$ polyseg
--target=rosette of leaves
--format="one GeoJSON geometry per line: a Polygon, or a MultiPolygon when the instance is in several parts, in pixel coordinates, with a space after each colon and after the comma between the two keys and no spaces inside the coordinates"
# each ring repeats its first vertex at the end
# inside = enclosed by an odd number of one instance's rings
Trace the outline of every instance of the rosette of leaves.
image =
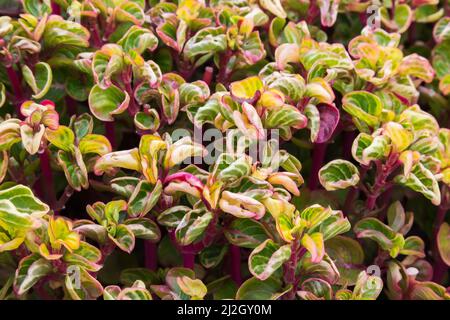
{"type": "Polygon", "coordinates": [[[95,84],[90,91],[88,100],[90,109],[93,115],[97,118],[103,121],[113,121],[113,115],[117,115],[122,113],[126,110],[133,116],[140,110],[139,106],[136,102],[136,97],[135,93],[138,86],[145,86],[146,89],[156,88],[161,81],[162,74],[158,65],[151,60],[146,61],[141,55],[145,49],[149,48],[154,50],[158,43],[156,38],[148,29],[141,29],[135,27],[129,29],[127,33],[115,44],[109,43],[104,45],[93,54],[86,58],[83,55],[77,62],[77,66],[82,70],[92,76],[95,84]]]}
{"type": "Polygon", "coordinates": [[[400,202],[395,202],[388,208],[387,215],[388,225],[385,224],[376,218],[364,218],[357,222],[354,227],[354,231],[357,238],[370,239],[376,242],[381,249],[379,259],[379,263],[384,263],[383,259],[387,259],[388,257],[395,258],[399,255],[405,256],[402,264],[409,265],[415,264],[420,265],[423,269],[422,276],[429,278],[429,274],[427,275],[430,265],[424,260],[418,261],[426,256],[424,251],[425,245],[422,239],[416,236],[404,237],[410,230],[413,224],[414,217],[412,212],[405,212],[400,202]],[[389,253],[385,255],[383,252],[389,253]]]}
{"type": "Polygon", "coordinates": [[[40,218],[44,217],[49,212],[49,207],[38,199],[29,188],[23,185],[14,185],[10,183],[5,183],[0,186],[0,252],[15,250],[22,245],[26,238],[28,233],[40,226],[40,218]]]}
{"type": "Polygon", "coordinates": [[[88,220],[77,220],[75,228],[77,231],[94,240],[100,245],[107,248],[112,244],[125,252],[130,253],[134,250],[135,240],[137,238],[158,242],[160,238],[160,231],[157,225],[151,219],[142,217],[134,217],[127,212],[128,206],[126,201],[122,200],[116,200],[106,203],[98,202],[87,206],[86,210],[88,214],[95,222],[88,220]]]}
{"type": "Polygon", "coordinates": [[[70,127],[61,125],[56,129],[47,129],[45,135],[46,139],[50,142],[50,146],[55,152],[55,160],[62,169],[69,185],[75,190],[87,189],[89,185],[88,173],[93,171],[94,166],[97,159],[111,151],[111,145],[108,139],[102,135],[92,133],[93,127],[93,122],[92,117],[88,114],[84,114],[77,117],[72,116],[70,127]]]}
{"type": "MultiPolygon", "coordinates": [[[[421,193],[435,205],[439,205],[441,198],[438,182],[440,177],[441,166],[439,146],[439,125],[433,116],[422,110],[418,105],[409,106],[402,104],[397,104],[394,108],[374,94],[364,91],[355,91],[343,96],[343,108],[352,115],[355,122],[362,131],[353,142],[352,151],[353,158],[368,170],[375,164],[376,170],[376,176],[373,184],[363,189],[368,197],[367,205],[370,210],[374,208],[377,197],[394,183],[401,184],[421,193]],[[375,131],[369,130],[371,126],[375,131]]],[[[322,185],[328,190],[344,189],[350,186],[356,186],[360,180],[359,170],[350,162],[343,160],[334,160],[320,170],[319,174],[322,185]]]]}
{"type": "Polygon", "coordinates": [[[14,290],[20,297],[28,293],[30,289],[41,290],[58,294],[61,289],[66,296],[76,300],[87,299],[97,299],[102,293],[103,287],[90,273],[100,271],[102,255],[101,251],[94,246],[84,241],[79,233],[73,230],[73,223],[66,218],[49,216],[41,219],[41,225],[26,237],[26,246],[31,253],[20,260],[14,280],[14,290]],[[47,279],[52,281],[44,281],[47,279]]]}
{"type": "Polygon", "coordinates": [[[161,40],[168,48],[181,73],[189,79],[196,69],[210,59],[226,49],[227,45],[225,32],[225,28],[220,26],[215,23],[215,15],[212,8],[206,6],[204,1],[196,0],[186,0],[178,2],[178,6],[172,3],[164,3],[158,4],[151,8],[149,13],[153,21],[156,25],[156,32],[161,40]]]}
{"type": "Polygon", "coordinates": [[[397,33],[389,33],[381,29],[370,30],[367,26],[360,35],[351,40],[348,47],[348,51],[355,60],[353,62],[357,76],[366,82],[365,87],[370,89],[375,92],[382,91],[385,93],[392,93],[401,98],[413,103],[417,102],[419,93],[416,88],[423,82],[429,83],[433,80],[435,72],[428,60],[417,54],[412,54],[405,57],[402,51],[398,47],[401,36],[397,33]]]}
{"type": "Polygon", "coordinates": [[[20,15],[16,23],[10,25],[8,19],[3,19],[4,30],[9,32],[4,33],[1,54],[3,63],[12,79],[11,90],[16,97],[12,102],[19,104],[23,102],[29,95],[36,99],[58,95],[60,96],[60,90],[56,84],[64,84],[67,77],[66,70],[73,69],[73,59],[82,49],[88,47],[90,34],[88,30],[78,23],[64,19],[60,16],[51,14],[51,9],[38,0],[23,1],[25,13],[20,15]],[[28,88],[22,87],[18,72],[22,73],[23,78],[28,88]]]}
{"type": "MultiPolygon", "coordinates": [[[[277,155],[270,145],[266,145],[266,158],[262,159],[261,164],[255,163],[250,156],[244,153],[238,154],[231,151],[221,154],[208,173],[191,166],[186,167],[184,171],[167,176],[164,182],[164,195],[172,197],[174,204],[178,204],[184,195],[192,207],[184,205],[177,205],[160,212],[157,219],[160,224],[169,228],[169,232],[173,232],[174,240],[186,252],[201,252],[200,261],[205,267],[210,268],[217,266],[224,257],[226,246],[219,250],[213,241],[220,241],[224,235],[232,245],[247,248],[254,248],[260,240],[267,239],[267,232],[257,220],[267,220],[265,201],[268,197],[282,198],[288,201],[292,198],[290,194],[296,195],[300,194],[298,187],[303,181],[300,172],[301,166],[300,162],[284,151],[277,155]],[[283,167],[286,171],[280,172],[283,167]]],[[[239,266],[241,261],[233,261],[239,266]]]]}
{"type": "MultiPolygon", "coordinates": [[[[249,256],[249,269],[254,277],[244,282],[237,294],[238,299],[256,298],[261,294],[257,291],[262,291],[270,296],[265,288],[265,281],[285,282],[284,292],[292,299],[296,292],[299,285],[308,281],[300,278],[300,273],[296,274],[299,268],[308,268],[308,263],[320,263],[325,259],[331,268],[336,268],[326,253],[324,241],[349,230],[350,225],[347,219],[343,217],[342,212],[333,210],[317,205],[311,206],[300,212],[285,200],[269,198],[264,202],[275,221],[278,234],[277,239],[268,239],[256,247],[249,256]]],[[[309,270],[303,274],[313,276],[313,271],[309,270]]],[[[275,294],[275,291],[270,294],[275,294]]]]}
{"type": "Polygon", "coordinates": [[[45,100],[39,104],[32,101],[24,102],[21,106],[20,110],[25,119],[20,126],[20,135],[23,146],[31,155],[36,154],[42,147],[43,142],[45,141],[45,132],[47,128],[51,130],[57,130],[59,126],[59,116],[55,108],[55,106],[51,101],[45,100]]]}

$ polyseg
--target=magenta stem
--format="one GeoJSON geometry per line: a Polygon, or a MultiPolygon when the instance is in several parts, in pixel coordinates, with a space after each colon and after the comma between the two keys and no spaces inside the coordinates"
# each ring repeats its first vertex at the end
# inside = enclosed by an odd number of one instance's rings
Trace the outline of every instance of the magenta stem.
{"type": "Polygon", "coordinates": [[[69,96],[66,96],[65,99],[66,104],[67,112],[70,116],[78,114],[77,113],[77,105],[75,100],[69,96]]]}
{"type": "Polygon", "coordinates": [[[149,269],[154,271],[157,270],[157,247],[155,243],[149,241],[145,241],[144,243],[145,253],[145,267],[149,269]]]}
{"type": "Polygon", "coordinates": [[[49,152],[46,147],[43,152],[39,154],[40,160],[40,166],[42,174],[41,179],[41,194],[45,197],[45,201],[49,204],[52,209],[55,209],[56,201],[56,196],[54,190],[54,185],[52,172],[50,162],[49,152]]]}
{"type": "Polygon", "coordinates": [[[448,207],[444,200],[438,208],[433,228],[433,256],[434,260],[433,271],[433,281],[437,283],[441,283],[443,278],[448,271],[448,267],[442,259],[437,244],[438,240],[437,238],[439,230],[445,219],[446,214],[448,210],[448,207]]]}
{"type": "Polygon", "coordinates": [[[375,180],[374,184],[370,190],[366,200],[366,208],[371,211],[376,207],[376,201],[383,191],[387,184],[387,179],[392,172],[399,166],[398,158],[398,154],[391,154],[387,160],[386,164],[383,164],[379,161],[376,162],[377,168],[375,180]]]}
{"type": "Polygon", "coordinates": [[[183,252],[182,255],[183,261],[183,265],[185,268],[194,269],[195,259],[195,254],[190,252],[183,252]]]}
{"type": "Polygon", "coordinates": [[[205,71],[203,77],[203,81],[209,86],[211,84],[213,76],[214,69],[213,68],[208,66],[208,67],[205,68],[205,71]]]}
{"type": "Polygon", "coordinates": [[[24,100],[24,96],[21,85],[21,81],[20,81],[19,77],[13,67],[14,66],[10,66],[6,68],[7,74],[10,80],[13,91],[17,101],[16,106],[17,113],[20,118],[22,118],[22,116],[20,110],[20,106],[21,104],[24,100]]]}
{"type": "Polygon", "coordinates": [[[240,249],[239,247],[234,245],[230,245],[231,266],[231,277],[234,282],[238,285],[241,285],[242,281],[241,270],[241,254],[240,249]]]}
{"type": "Polygon", "coordinates": [[[354,139],[356,138],[356,132],[354,131],[344,131],[343,134],[343,146],[342,150],[343,154],[343,158],[346,160],[351,161],[352,157],[352,153],[351,151],[354,139]]]}
{"type": "Polygon", "coordinates": [[[61,10],[60,6],[53,1],[51,2],[52,14],[58,15],[61,15],[61,10]]]}
{"type": "Polygon", "coordinates": [[[319,186],[319,177],[318,175],[319,171],[323,165],[325,158],[326,153],[327,145],[326,143],[315,143],[314,146],[312,160],[312,164],[308,186],[310,190],[316,190],[319,186]]]}
{"type": "Polygon", "coordinates": [[[105,134],[105,135],[110,142],[113,149],[117,148],[116,147],[115,130],[115,124],[112,120],[112,122],[104,122],[105,134]]]}

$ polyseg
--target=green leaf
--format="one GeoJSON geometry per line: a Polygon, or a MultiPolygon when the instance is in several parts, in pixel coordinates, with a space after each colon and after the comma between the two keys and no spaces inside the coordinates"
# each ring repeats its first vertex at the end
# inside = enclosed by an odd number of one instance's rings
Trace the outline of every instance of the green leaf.
{"type": "Polygon", "coordinates": [[[176,236],[177,240],[181,245],[185,246],[191,244],[203,235],[206,228],[207,228],[213,217],[212,213],[201,209],[192,210],[185,215],[178,225],[175,231],[176,236]]]}
{"type": "Polygon", "coordinates": [[[438,21],[434,26],[433,31],[433,36],[436,42],[440,43],[444,41],[450,40],[450,17],[444,17],[438,21]]]}
{"type": "Polygon", "coordinates": [[[113,115],[122,114],[128,107],[130,99],[128,93],[123,91],[114,85],[109,86],[107,89],[102,89],[99,85],[95,85],[91,90],[89,96],[89,106],[91,111],[94,116],[100,120],[105,121],[113,121],[113,115]]]}
{"type": "Polygon", "coordinates": [[[54,145],[59,149],[63,150],[70,153],[73,152],[75,140],[75,136],[73,131],[68,127],[61,125],[56,130],[46,129],[46,137],[48,141],[54,145]]]}
{"type": "Polygon", "coordinates": [[[192,210],[192,209],[186,206],[182,206],[178,205],[180,206],[174,206],[170,208],[167,209],[159,214],[157,219],[158,223],[164,226],[172,228],[176,228],[178,226],[185,215],[192,210]]]}
{"type": "Polygon", "coordinates": [[[317,263],[321,261],[325,253],[324,242],[322,233],[318,232],[310,234],[304,234],[301,241],[302,246],[309,252],[311,256],[311,260],[313,263],[317,263]]]}
{"type": "Polygon", "coordinates": [[[62,150],[59,150],[57,154],[57,159],[59,164],[62,168],[64,172],[66,178],[69,184],[77,191],[81,191],[81,188],[87,189],[89,186],[88,174],[86,166],[83,160],[82,155],[78,148],[74,147],[74,154],[69,153],[62,150]]]}
{"type": "Polygon", "coordinates": [[[276,300],[285,294],[285,293],[291,289],[289,288],[283,290],[281,281],[272,277],[269,278],[263,281],[260,280],[255,277],[252,277],[244,282],[237,291],[236,296],[236,300],[276,300]]]}
{"type": "Polygon", "coordinates": [[[129,227],[125,225],[121,224],[116,226],[115,235],[108,234],[109,238],[122,250],[130,254],[133,250],[135,245],[135,237],[133,233],[129,227]]]}
{"type": "Polygon", "coordinates": [[[199,260],[202,265],[203,266],[208,269],[213,268],[219,265],[222,261],[228,251],[228,246],[226,246],[219,244],[214,244],[202,250],[199,255],[199,260]]]}
{"type": "Polygon", "coordinates": [[[290,258],[291,254],[291,250],[290,245],[279,246],[269,238],[253,250],[249,257],[249,269],[253,276],[254,276],[260,280],[266,280],[286,262],[290,258]]]}
{"type": "Polygon", "coordinates": [[[13,145],[21,140],[21,124],[20,126],[21,120],[12,118],[14,119],[3,120],[5,121],[0,122],[0,151],[9,150],[13,145]]]}
{"type": "Polygon", "coordinates": [[[331,191],[340,189],[344,189],[348,187],[357,185],[359,181],[359,172],[357,167],[350,162],[345,160],[333,160],[319,170],[319,180],[322,185],[326,190],[331,191]]]}
{"type": "Polygon", "coordinates": [[[229,227],[225,229],[224,233],[229,242],[232,244],[240,247],[253,249],[263,242],[268,239],[269,235],[268,231],[265,228],[260,222],[250,219],[234,219],[231,223],[229,227]]]}
{"type": "Polygon", "coordinates": [[[82,154],[96,154],[101,156],[106,154],[112,151],[111,145],[109,141],[105,136],[96,134],[89,134],[80,139],[78,144],[79,149],[82,154]]]}
{"type": "Polygon", "coordinates": [[[403,175],[399,175],[395,177],[394,181],[424,195],[428,199],[436,206],[440,204],[441,200],[441,195],[438,183],[436,178],[430,170],[420,163],[415,165],[408,176],[403,175]]]}
{"type": "MultiPolygon", "coordinates": [[[[17,211],[12,202],[3,198],[0,202],[0,226],[8,230],[26,230],[32,228],[34,225],[34,221],[30,215],[17,211]]],[[[11,239],[6,239],[4,240],[8,241],[11,239]]]]}
{"type": "Polygon", "coordinates": [[[18,295],[22,295],[35,285],[40,279],[50,273],[52,267],[50,263],[41,257],[37,254],[33,254],[26,257],[21,260],[17,269],[14,282],[14,288],[18,295]]]}
{"type": "Polygon", "coordinates": [[[101,296],[103,292],[103,288],[99,281],[97,280],[84,269],[79,267],[74,269],[74,274],[67,274],[64,281],[64,285],[70,297],[74,300],[94,300],[101,296]]]}
{"type": "Polygon", "coordinates": [[[413,19],[413,10],[406,4],[400,4],[395,6],[394,15],[392,21],[389,11],[388,13],[388,8],[384,6],[380,8],[381,20],[387,27],[401,33],[405,32],[409,27],[413,19]]]}
{"type": "Polygon", "coordinates": [[[43,62],[38,62],[34,68],[34,73],[26,64],[22,68],[22,73],[25,80],[35,94],[31,96],[35,99],[39,99],[45,96],[49,90],[51,86],[53,77],[51,67],[47,63],[43,62]]]}
{"type": "Polygon", "coordinates": [[[86,28],[79,24],[68,20],[64,20],[61,16],[55,15],[51,15],[48,19],[43,36],[45,46],[50,48],[70,46],[81,47],[89,48],[89,41],[90,33],[86,28]]]}
{"type": "Polygon", "coordinates": [[[262,8],[268,11],[277,17],[284,19],[288,16],[287,15],[282,5],[280,0],[260,0],[260,4],[262,8]]]}
{"type": "Polygon", "coordinates": [[[450,266],[450,228],[448,224],[449,223],[444,222],[439,229],[439,231],[437,237],[437,243],[438,249],[442,259],[447,265],[448,266],[450,266]]]}
{"type": "Polygon", "coordinates": [[[311,294],[313,295],[312,300],[319,298],[320,299],[331,300],[333,293],[331,286],[328,282],[319,278],[310,278],[303,282],[301,288],[302,290],[296,293],[305,300],[309,300],[311,294]]]}
{"type": "Polygon", "coordinates": [[[384,250],[388,250],[391,256],[395,258],[403,247],[405,242],[403,236],[399,233],[397,233],[389,227],[384,224],[379,220],[375,218],[366,218],[361,220],[355,225],[354,230],[358,238],[368,238],[378,243],[380,247],[384,250]]]}
{"type": "Polygon", "coordinates": [[[162,192],[162,184],[160,180],[157,181],[156,185],[153,185],[147,181],[143,180],[138,183],[138,184],[131,195],[128,204],[128,212],[131,217],[141,217],[146,215],[157,203],[159,199],[162,192]]]}
{"type": "Polygon", "coordinates": [[[216,53],[220,52],[225,50],[227,46],[226,36],[222,27],[212,28],[214,27],[208,27],[200,30],[192,37],[188,40],[184,47],[183,53],[185,54],[187,58],[192,60],[196,57],[197,61],[195,64],[196,68],[202,64],[216,53]]]}
{"type": "Polygon", "coordinates": [[[383,282],[381,278],[377,276],[370,276],[363,270],[359,275],[355,286],[353,290],[352,300],[374,300],[378,297],[382,290],[383,286],[383,282]]]}
{"type": "Polygon", "coordinates": [[[140,54],[142,54],[145,50],[154,51],[158,44],[158,38],[148,29],[142,28],[138,26],[133,25],[123,36],[117,43],[123,47],[126,52],[133,50],[140,54]]]}
{"type": "Polygon", "coordinates": [[[380,123],[379,117],[382,111],[382,104],[380,99],[375,95],[369,92],[363,91],[354,91],[347,94],[343,97],[342,102],[343,109],[347,112],[352,116],[366,123],[371,127],[375,127],[380,123]]]}
{"type": "Polygon", "coordinates": [[[325,244],[326,252],[335,263],[341,276],[339,279],[338,284],[351,286],[355,284],[358,276],[364,267],[364,253],[363,249],[359,243],[351,238],[343,236],[337,236],[326,241],[325,244]]]}
{"type": "Polygon", "coordinates": [[[19,213],[25,214],[29,214],[35,217],[41,217],[45,215],[49,210],[49,206],[44,203],[35,197],[33,193],[29,187],[22,185],[15,185],[15,186],[7,188],[0,190],[0,200],[7,200],[12,203],[12,204],[19,213]]]}
{"type": "Polygon", "coordinates": [[[150,219],[146,218],[137,218],[133,219],[127,219],[124,223],[127,227],[134,235],[137,238],[148,240],[154,242],[158,242],[161,237],[161,233],[156,223],[150,219]]]}
{"type": "Polygon", "coordinates": [[[157,131],[160,125],[160,118],[158,112],[154,109],[150,109],[144,112],[138,112],[135,114],[134,121],[135,126],[139,129],[142,130],[157,131]]]}
{"type": "Polygon", "coordinates": [[[264,85],[258,76],[254,76],[238,81],[230,83],[230,91],[233,96],[240,99],[252,99],[258,91],[262,93],[264,85]]]}

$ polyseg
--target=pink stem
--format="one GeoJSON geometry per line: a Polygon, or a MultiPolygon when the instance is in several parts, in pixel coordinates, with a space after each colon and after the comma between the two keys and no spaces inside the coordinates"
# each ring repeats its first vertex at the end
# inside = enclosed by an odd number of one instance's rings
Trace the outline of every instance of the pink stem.
{"type": "Polygon", "coordinates": [[[154,271],[157,270],[157,248],[156,244],[149,241],[145,241],[144,245],[145,249],[145,267],[149,269],[154,271]]]}
{"type": "Polygon", "coordinates": [[[182,253],[183,261],[183,265],[185,268],[194,269],[195,259],[195,254],[190,252],[184,252],[182,253]]]}
{"type": "Polygon", "coordinates": [[[105,134],[108,139],[110,142],[113,149],[115,149],[116,145],[115,132],[115,123],[113,122],[104,122],[105,134]]]}
{"type": "Polygon", "coordinates": [[[61,10],[60,6],[53,1],[51,2],[52,14],[58,15],[61,15],[61,10]]]}
{"type": "Polygon", "coordinates": [[[230,245],[231,266],[231,277],[233,280],[237,285],[241,285],[242,281],[241,270],[241,254],[240,249],[239,247],[234,245],[230,245]]]}
{"type": "Polygon", "coordinates": [[[213,68],[208,66],[208,67],[205,68],[205,71],[203,77],[203,81],[208,84],[208,87],[211,84],[213,76],[214,69],[213,68]]]}
{"type": "Polygon", "coordinates": [[[24,95],[21,86],[21,82],[18,75],[17,74],[13,67],[14,66],[10,66],[6,68],[7,74],[10,80],[13,91],[16,98],[17,103],[16,106],[17,113],[20,118],[22,118],[22,116],[20,110],[20,106],[21,104],[24,100],[24,95]]]}
{"type": "Polygon", "coordinates": [[[448,271],[448,267],[442,259],[439,251],[437,243],[438,239],[437,238],[439,230],[441,226],[445,220],[446,213],[448,209],[446,202],[441,204],[438,209],[433,228],[433,255],[434,259],[433,272],[433,281],[437,283],[441,283],[443,278],[448,271]]]}
{"type": "Polygon", "coordinates": [[[343,134],[343,157],[346,161],[347,160],[351,161],[352,157],[352,153],[351,151],[354,139],[356,138],[356,132],[354,131],[344,131],[343,134]]]}
{"type": "Polygon", "coordinates": [[[315,143],[314,146],[313,153],[312,164],[308,186],[310,190],[316,190],[319,186],[319,179],[318,175],[319,171],[323,165],[325,158],[326,153],[327,145],[326,143],[315,143]]]}
{"type": "Polygon", "coordinates": [[[66,96],[65,99],[67,110],[67,114],[68,112],[69,116],[76,115],[77,113],[77,105],[75,100],[69,96],[66,96]]]}
{"type": "Polygon", "coordinates": [[[47,148],[45,148],[42,153],[39,154],[40,160],[40,166],[42,174],[41,179],[41,194],[45,197],[45,201],[49,204],[52,209],[55,209],[56,201],[56,196],[54,190],[54,185],[51,167],[50,164],[49,152],[47,148]]]}

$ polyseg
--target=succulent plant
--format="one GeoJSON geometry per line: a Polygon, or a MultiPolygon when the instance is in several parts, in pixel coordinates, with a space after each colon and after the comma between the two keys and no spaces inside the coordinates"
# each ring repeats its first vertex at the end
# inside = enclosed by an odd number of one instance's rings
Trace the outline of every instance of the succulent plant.
{"type": "Polygon", "coordinates": [[[227,0],[182,0],[165,2],[137,0],[13,0],[7,14],[0,17],[0,299],[209,300],[215,299],[306,300],[450,300],[448,269],[450,259],[448,212],[450,203],[450,1],[227,0]]]}

